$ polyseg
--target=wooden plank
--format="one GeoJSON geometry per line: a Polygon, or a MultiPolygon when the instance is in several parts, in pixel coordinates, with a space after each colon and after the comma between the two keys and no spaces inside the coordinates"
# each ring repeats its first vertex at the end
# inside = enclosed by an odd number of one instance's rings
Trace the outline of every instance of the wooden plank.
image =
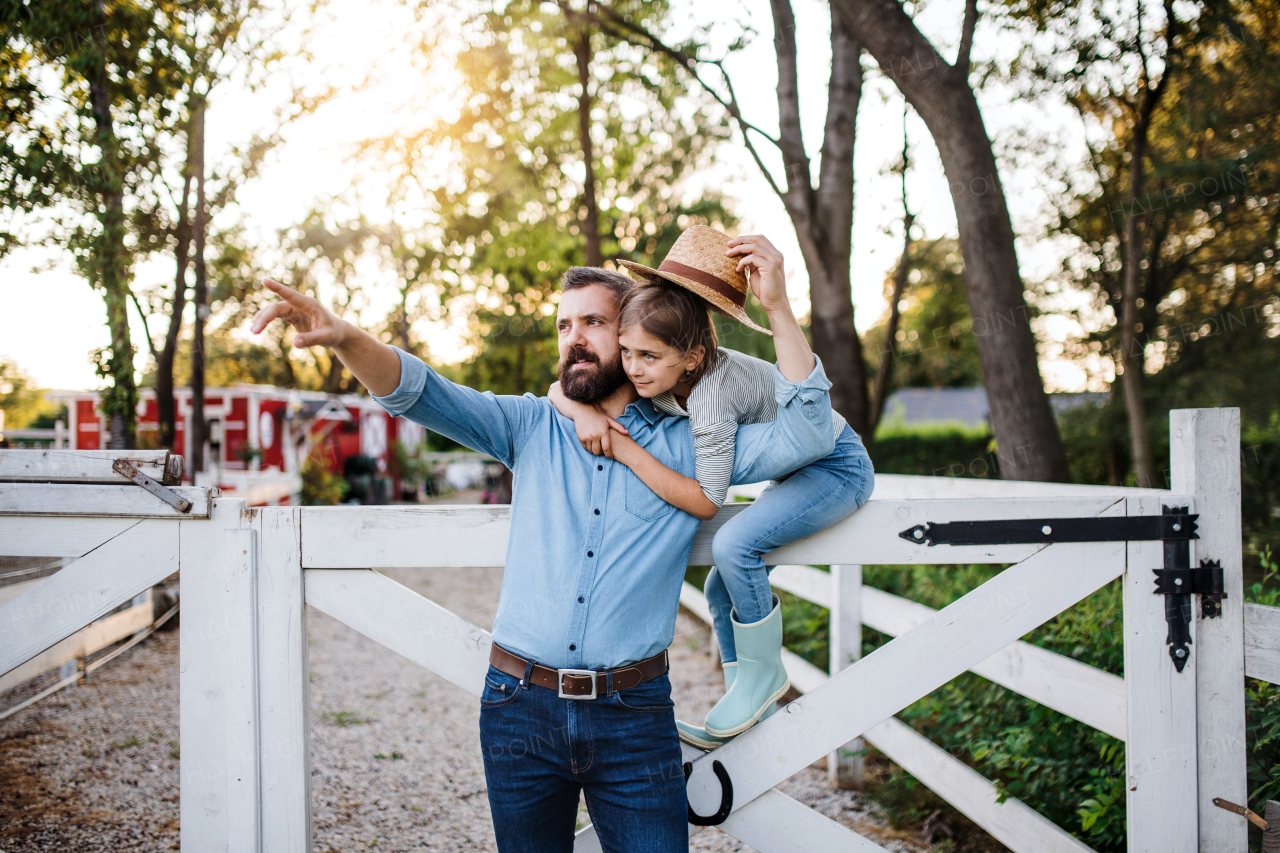
{"type": "Polygon", "coordinates": [[[6,673],[165,578],[178,569],[178,528],[163,521],[146,521],[138,524],[16,598],[0,606],[0,674],[6,673]]]}
{"type": "MultiPolygon", "coordinates": [[[[0,691],[5,691],[57,668],[66,662],[85,657],[134,634],[150,625],[153,618],[152,606],[149,599],[146,604],[130,608],[96,621],[57,643],[0,677],[0,691]]],[[[2,588],[0,592],[6,592],[9,588],[2,588]]]]}
{"type": "Polygon", "coordinates": [[[491,642],[488,633],[437,604],[385,576],[369,570],[328,571],[324,570],[306,570],[306,602],[410,660],[423,666],[477,697],[482,692],[491,642]]]}
{"type": "MultiPolygon", "coordinates": [[[[1000,804],[998,791],[993,783],[895,718],[889,718],[864,734],[866,740],[1016,853],[1086,853],[1090,848],[1020,801],[1010,798],[1000,804]]],[[[789,678],[801,693],[811,692],[828,681],[830,676],[801,658],[787,652],[785,656],[789,678]]]]}
{"type": "Polygon", "coordinates": [[[1140,495],[1158,494],[1164,490],[1098,485],[1036,482],[954,476],[926,476],[877,473],[872,498],[886,500],[923,499],[1042,497],[1103,496],[1118,498],[1140,495]]]}
{"type": "MultiPolygon", "coordinates": [[[[1123,678],[1026,642],[1018,641],[972,668],[972,672],[1122,740],[1128,737],[1127,695],[1123,678]]],[[[863,618],[866,625],[891,636],[899,636],[932,618],[936,611],[924,605],[869,587],[864,590],[863,618]]]]}
{"type": "Polygon", "coordinates": [[[257,641],[257,622],[258,616],[255,530],[247,529],[223,530],[219,559],[226,579],[226,609],[229,630],[226,637],[227,687],[227,812],[231,817],[228,833],[228,850],[249,853],[261,852],[262,809],[260,785],[259,692],[259,649],[257,641]]]}
{"type": "Polygon", "coordinates": [[[46,578],[42,577],[37,579],[1,587],[0,588],[0,605],[33,588],[46,578]]]}
{"type": "Polygon", "coordinates": [[[817,850],[826,853],[886,853],[885,848],[815,811],[811,808],[776,790],[770,790],[730,816],[719,828],[763,853],[812,853],[817,850]]]}
{"type": "Polygon", "coordinates": [[[504,566],[510,527],[510,507],[506,505],[480,506],[398,507],[302,507],[303,568],[488,567],[504,566]]]}
{"type": "MultiPolygon", "coordinates": [[[[1124,595],[1124,649],[1130,735],[1126,745],[1127,811],[1128,849],[1131,853],[1195,853],[1198,843],[1196,733],[1196,685],[1199,644],[1193,619],[1190,655],[1182,673],[1176,671],[1166,643],[1165,596],[1154,595],[1154,569],[1164,566],[1163,545],[1159,542],[1131,542],[1127,544],[1127,566],[1124,595]]],[[[1158,498],[1132,498],[1128,500],[1129,515],[1160,515],[1163,501],[1158,498]]],[[[1244,674],[1234,689],[1241,692],[1244,674]]]]}
{"type": "Polygon", "coordinates": [[[795,565],[778,565],[768,574],[772,588],[784,590],[827,609],[834,609],[835,600],[832,574],[809,566],[795,565]]]}
{"type": "Polygon", "coordinates": [[[2,483],[0,487],[0,514],[32,516],[82,516],[148,518],[208,518],[212,491],[206,488],[186,487],[169,487],[176,493],[192,502],[193,506],[189,513],[184,514],[137,485],[93,485],[18,483],[2,483]]]}
{"type": "MultiPolygon", "coordinates": [[[[985,659],[1122,573],[1124,545],[1115,543],[1061,543],[1010,568],[936,614],[932,619],[905,635],[895,639],[715,752],[734,780],[736,800],[743,805],[853,737],[860,734],[985,659]]],[[[718,803],[718,784],[705,757],[697,762],[688,786],[691,803],[703,813],[718,803]]]]}
{"type": "MultiPolygon", "coordinates": [[[[1124,741],[1128,732],[1127,695],[1123,678],[1019,640],[973,668],[973,672],[1124,741]]],[[[932,618],[936,611],[926,606],[872,587],[863,587],[861,621],[873,629],[892,636],[900,636],[932,618]]],[[[773,586],[799,595],[822,606],[829,606],[830,575],[807,566],[779,566],[769,575],[773,586]]]]}
{"type": "MultiPolygon", "coordinates": [[[[1117,504],[1117,498],[1103,497],[1032,498],[1017,499],[870,501],[856,513],[817,534],[774,551],[765,559],[768,564],[933,564],[1018,562],[1041,550],[1041,545],[955,546],[946,545],[932,546],[900,539],[898,532],[922,523],[967,520],[1073,517],[1090,517],[1100,515],[1117,504]]],[[[718,517],[701,525],[691,564],[706,564],[698,559],[700,544],[705,544],[707,562],[710,557],[709,546],[718,517]]]]}
{"type": "Polygon", "coordinates": [[[257,560],[259,733],[261,748],[261,792],[262,850],[266,853],[289,853],[312,850],[309,674],[304,605],[304,588],[300,554],[300,514],[297,508],[273,507],[250,510],[259,551],[257,560]]]}
{"type": "Polygon", "coordinates": [[[40,557],[80,557],[138,523],[137,519],[121,518],[92,518],[45,516],[0,516],[0,554],[7,556],[40,557]]]}
{"type": "Polygon", "coordinates": [[[1244,607],[1246,673],[1248,677],[1267,681],[1276,684],[1280,684],[1280,608],[1248,603],[1244,607]]]}
{"type": "Polygon", "coordinates": [[[891,717],[864,734],[867,741],[980,826],[1014,853],[1091,853],[1092,849],[1019,800],[1011,797],[1000,803],[998,790],[993,783],[897,719],[891,717]]]}
{"type": "MultiPolygon", "coordinates": [[[[832,600],[829,621],[829,672],[833,677],[861,658],[862,646],[862,565],[844,565],[836,564],[831,566],[826,585],[832,600]]],[[[863,786],[863,744],[861,738],[855,738],[828,755],[828,781],[834,788],[846,790],[861,790],[863,786]]]]}
{"type": "MultiPolygon", "coordinates": [[[[509,506],[440,506],[434,507],[302,507],[303,568],[392,568],[504,566],[509,530],[509,506]]],[[[822,532],[771,553],[769,564],[929,564],[1018,562],[1046,547],[1039,544],[984,546],[931,546],[902,539],[896,533],[920,523],[993,518],[1087,517],[1099,515],[1118,503],[1113,497],[1080,497],[974,501],[957,500],[869,501],[860,511],[822,532]]],[[[701,524],[688,562],[692,565],[711,564],[711,542],[716,530],[747,505],[724,506],[713,520],[701,524]]]]}
{"type": "Polygon", "coordinates": [[[1234,853],[1247,847],[1247,823],[1212,804],[1213,796],[1244,804],[1248,798],[1243,682],[1245,671],[1240,453],[1240,411],[1236,408],[1175,410],[1170,412],[1171,486],[1176,493],[1194,496],[1200,538],[1193,544],[1194,564],[1204,559],[1221,561],[1225,595],[1219,618],[1201,619],[1198,599],[1195,604],[1197,671],[1196,675],[1199,779],[1199,842],[1202,853],[1234,853]]]}
{"type": "Polygon", "coordinates": [[[113,461],[124,458],[140,471],[158,481],[165,482],[170,456],[169,450],[106,450],[40,449],[24,450],[0,449],[0,482],[31,482],[42,483],[65,482],[94,483],[128,483],[128,479],[112,470],[113,461]]]}
{"type": "Polygon", "coordinates": [[[236,817],[229,804],[229,686],[232,678],[229,639],[238,622],[230,614],[232,565],[224,558],[227,532],[239,530],[244,523],[241,500],[219,499],[214,501],[209,521],[179,521],[182,598],[180,629],[180,838],[181,849],[198,853],[229,853],[231,823],[236,817]]]}

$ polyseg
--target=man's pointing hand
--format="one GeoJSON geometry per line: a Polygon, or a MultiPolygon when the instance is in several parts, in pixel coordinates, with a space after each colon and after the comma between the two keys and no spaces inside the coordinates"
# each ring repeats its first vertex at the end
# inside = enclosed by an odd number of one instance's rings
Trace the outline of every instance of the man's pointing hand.
{"type": "Polygon", "coordinates": [[[293,340],[293,347],[303,348],[313,346],[337,347],[342,345],[347,337],[347,324],[314,298],[302,294],[291,288],[271,280],[264,280],[263,285],[282,299],[263,308],[255,315],[250,330],[255,334],[261,333],[272,321],[279,319],[294,327],[297,332],[293,340]]]}

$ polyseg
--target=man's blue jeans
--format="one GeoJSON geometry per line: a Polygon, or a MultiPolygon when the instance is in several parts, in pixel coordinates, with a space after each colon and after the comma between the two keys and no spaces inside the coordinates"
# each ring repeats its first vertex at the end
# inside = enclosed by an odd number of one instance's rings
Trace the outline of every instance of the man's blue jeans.
{"type": "Polygon", "coordinates": [[[523,681],[490,666],[481,698],[480,737],[492,816],[499,853],[569,853],[572,849],[580,790],[584,792],[587,807],[604,852],[611,853],[682,853],[688,850],[687,802],[669,678],[665,675],[621,692],[591,700],[560,699],[554,690],[528,684],[528,670],[523,681]]]}

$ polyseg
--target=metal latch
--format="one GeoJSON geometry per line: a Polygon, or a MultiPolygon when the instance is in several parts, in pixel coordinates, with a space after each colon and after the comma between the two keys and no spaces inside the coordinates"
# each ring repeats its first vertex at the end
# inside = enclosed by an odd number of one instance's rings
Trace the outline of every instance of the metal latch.
{"type": "Polygon", "coordinates": [[[192,502],[134,467],[130,462],[123,458],[114,460],[113,465],[113,470],[128,479],[175,508],[179,512],[184,514],[189,513],[193,506],[192,502]]]}

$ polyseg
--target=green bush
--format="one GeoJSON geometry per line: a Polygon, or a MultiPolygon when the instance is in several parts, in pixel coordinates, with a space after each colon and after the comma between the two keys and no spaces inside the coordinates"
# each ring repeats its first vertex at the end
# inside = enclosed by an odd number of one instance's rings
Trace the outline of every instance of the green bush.
{"type": "Polygon", "coordinates": [[[343,478],[331,472],[323,464],[309,460],[303,467],[301,501],[303,505],[336,505],[341,502],[345,486],[343,478]]]}

